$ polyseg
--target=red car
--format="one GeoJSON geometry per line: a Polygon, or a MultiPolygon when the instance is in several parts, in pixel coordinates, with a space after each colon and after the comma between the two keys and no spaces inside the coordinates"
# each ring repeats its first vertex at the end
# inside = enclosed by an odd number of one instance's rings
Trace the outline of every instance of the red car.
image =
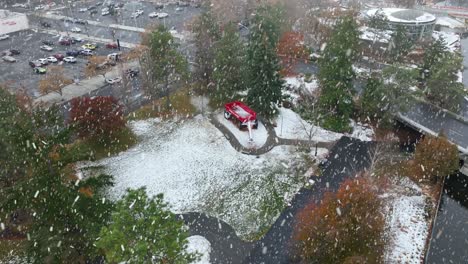
{"type": "Polygon", "coordinates": [[[106,46],[106,48],[111,49],[117,49],[118,47],[117,43],[107,43],[106,46]]]}
{"type": "Polygon", "coordinates": [[[230,103],[225,104],[224,118],[228,119],[232,119],[234,118],[240,129],[248,127],[250,124],[251,128],[257,129],[258,125],[257,116],[256,112],[251,109],[243,103],[238,101],[235,101],[230,103]]]}
{"type": "Polygon", "coordinates": [[[59,44],[68,46],[72,44],[72,41],[69,39],[61,39],[59,42],[59,44]]]}
{"type": "Polygon", "coordinates": [[[52,56],[55,57],[58,61],[62,61],[63,60],[65,56],[64,55],[59,53],[60,54],[56,54],[52,56]]]}

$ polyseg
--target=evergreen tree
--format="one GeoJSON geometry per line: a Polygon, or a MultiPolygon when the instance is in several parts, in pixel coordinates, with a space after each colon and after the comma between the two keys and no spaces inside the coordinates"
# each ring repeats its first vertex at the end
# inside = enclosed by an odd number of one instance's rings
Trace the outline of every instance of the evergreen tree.
{"type": "Polygon", "coordinates": [[[402,58],[409,53],[413,45],[413,41],[407,31],[405,27],[401,26],[397,26],[395,31],[393,32],[389,47],[389,52],[390,58],[394,61],[401,61],[402,58]]]}
{"type": "Polygon", "coordinates": [[[267,6],[258,9],[255,15],[249,42],[247,58],[249,77],[249,90],[247,99],[250,105],[259,113],[265,117],[269,118],[277,115],[277,106],[280,102],[282,94],[281,89],[283,83],[279,74],[280,69],[279,60],[276,53],[276,46],[279,40],[280,30],[278,25],[281,12],[277,7],[267,6]]]}
{"type": "Polygon", "coordinates": [[[210,102],[216,105],[221,105],[226,102],[234,100],[238,91],[245,90],[245,53],[243,48],[243,44],[240,39],[236,28],[234,24],[230,23],[225,27],[220,40],[216,47],[216,52],[215,56],[213,77],[216,89],[212,94],[210,102]]]}
{"type": "Polygon", "coordinates": [[[456,112],[460,110],[461,105],[463,98],[466,94],[463,84],[458,81],[458,74],[462,69],[462,58],[459,54],[449,53],[448,52],[429,70],[430,74],[426,84],[425,94],[429,100],[440,107],[456,112]]]}
{"type": "Polygon", "coordinates": [[[323,53],[322,57],[319,61],[320,70],[318,76],[321,88],[321,94],[319,100],[319,112],[323,127],[334,131],[343,132],[349,130],[349,119],[353,110],[353,102],[352,98],[353,92],[353,80],[355,76],[352,65],[358,53],[358,35],[357,26],[352,17],[345,17],[338,22],[335,28],[330,40],[323,53]]]}
{"type": "Polygon", "coordinates": [[[221,34],[219,27],[209,5],[206,5],[207,10],[203,12],[195,23],[193,29],[195,36],[194,40],[196,49],[196,54],[195,61],[197,65],[195,73],[195,77],[202,82],[202,85],[207,86],[213,81],[213,69],[215,54],[215,46],[217,41],[219,41],[221,34]]]}
{"type": "Polygon", "coordinates": [[[158,85],[148,87],[149,94],[154,98],[161,96],[166,96],[168,104],[170,104],[169,99],[169,84],[187,76],[187,62],[183,56],[177,51],[177,46],[172,35],[164,26],[160,25],[157,29],[152,32],[149,37],[149,56],[145,59],[149,60],[152,82],[153,84],[162,84],[162,90],[158,89],[158,85]]]}
{"type": "Polygon", "coordinates": [[[428,79],[430,75],[430,71],[433,66],[435,65],[449,52],[446,46],[445,40],[441,37],[440,37],[432,43],[425,51],[423,62],[422,70],[423,75],[423,79],[428,79]]]}
{"type": "Polygon", "coordinates": [[[175,215],[167,208],[167,204],[163,202],[163,198],[162,194],[152,198],[147,197],[144,187],[136,190],[129,190],[122,200],[118,201],[109,226],[102,229],[100,240],[96,242],[97,247],[101,249],[104,253],[108,262],[113,263],[121,262],[136,263],[172,263],[176,264],[189,263],[197,258],[195,255],[186,252],[187,240],[188,235],[183,225],[182,221],[176,219],[175,215]]]}

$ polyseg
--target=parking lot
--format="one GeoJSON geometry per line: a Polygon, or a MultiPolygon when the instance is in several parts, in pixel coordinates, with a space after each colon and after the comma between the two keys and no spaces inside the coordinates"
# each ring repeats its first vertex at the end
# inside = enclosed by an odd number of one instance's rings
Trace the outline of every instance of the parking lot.
{"type": "MultiPolygon", "coordinates": [[[[0,51],[11,49],[15,49],[21,52],[21,54],[12,56],[18,61],[11,63],[3,61],[0,62],[0,83],[4,83],[13,88],[17,88],[24,87],[31,96],[36,97],[40,95],[37,89],[38,83],[46,75],[34,73],[33,68],[27,63],[42,58],[46,58],[58,53],[65,55],[67,50],[77,50],[81,49],[81,45],[87,42],[73,44],[69,46],[60,45],[58,42],[60,36],[35,32],[31,30],[22,32],[12,33],[9,39],[0,41],[0,51]],[[55,43],[52,47],[54,51],[44,51],[40,49],[43,41],[49,41],[55,43]]],[[[87,61],[87,57],[81,55],[77,57],[77,62],[73,64],[64,63],[62,66],[67,77],[71,79],[77,78],[81,79],[84,78],[84,70],[87,61]]],[[[106,55],[117,51],[105,48],[105,43],[96,43],[101,46],[95,50],[95,55],[106,55]]],[[[50,65],[59,63],[51,63],[50,65]]]]}

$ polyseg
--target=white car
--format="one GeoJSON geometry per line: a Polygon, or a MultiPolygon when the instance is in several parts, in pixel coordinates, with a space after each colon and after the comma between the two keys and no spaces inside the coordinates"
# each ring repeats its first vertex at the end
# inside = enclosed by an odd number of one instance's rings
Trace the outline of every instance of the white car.
{"type": "Polygon", "coordinates": [[[40,59],[38,59],[37,62],[38,62],[43,66],[50,64],[49,63],[48,59],[42,58],[40,59]]]}
{"type": "Polygon", "coordinates": [[[153,12],[148,15],[150,19],[151,18],[155,18],[159,16],[159,13],[155,12],[153,12]]]}
{"type": "Polygon", "coordinates": [[[107,58],[111,60],[117,60],[120,55],[120,53],[111,53],[107,55],[107,58]]]}
{"type": "Polygon", "coordinates": [[[106,83],[111,84],[119,83],[123,80],[122,79],[121,77],[115,77],[113,78],[109,78],[105,80],[106,83]]]}
{"type": "Polygon", "coordinates": [[[84,49],[80,51],[80,54],[86,56],[91,56],[93,55],[93,51],[89,49],[84,49]]]}
{"type": "Polygon", "coordinates": [[[63,60],[64,62],[69,63],[76,63],[76,58],[71,56],[67,57],[66,56],[63,60]]]}
{"type": "Polygon", "coordinates": [[[81,29],[78,27],[73,27],[72,29],[71,27],[71,32],[77,33],[81,32],[81,29]]]}
{"type": "Polygon", "coordinates": [[[53,48],[47,45],[43,45],[39,47],[41,48],[39,49],[46,51],[52,51],[53,49],[53,48]]]}
{"type": "Polygon", "coordinates": [[[48,62],[53,63],[57,63],[58,61],[55,57],[51,56],[52,57],[48,57],[47,60],[48,62]]]}
{"type": "Polygon", "coordinates": [[[9,38],[10,36],[6,34],[2,34],[4,35],[0,35],[0,40],[5,40],[9,38]]]}
{"type": "Polygon", "coordinates": [[[45,6],[41,4],[41,5],[36,6],[34,9],[34,10],[38,11],[36,10],[41,10],[45,9],[45,6]]]}
{"type": "Polygon", "coordinates": [[[102,11],[101,14],[103,16],[109,15],[110,13],[108,10],[106,11],[102,11]]]}
{"type": "Polygon", "coordinates": [[[170,14],[166,13],[162,12],[164,13],[158,13],[158,18],[160,19],[168,17],[169,15],[170,14]]]}
{"type": "Polygon", "coordinates": [[[177,11],[182,11],[184,9],[182,7],[178,7],[174,10],[177,11]]]}
{"type": "Polygon", "coordinates": [[[77,11],[82,13],[84,12],[87,12],[89,10],[86,8],[81,8],[77,11]]]}
{"type": "Polygon", "coordinates": [[[7,62],[14,63],[12,62],[16,62],[16,59],[14,57],[8,56],[3,56],[2,59],[7,62]]]}
{"type": "Polygon", "coordinates": [[[18,4],[13,4],[12,7],[15,8],[27,8],[27,5],[26,4],[22,4],[16,3],[18,4]]]}
{"type": "Polygon", "coordinates": [[[144,10],[140,9],[139,9],[134,13],[140,14],[138,15],[142,15],[144,12],[144,10]]]}

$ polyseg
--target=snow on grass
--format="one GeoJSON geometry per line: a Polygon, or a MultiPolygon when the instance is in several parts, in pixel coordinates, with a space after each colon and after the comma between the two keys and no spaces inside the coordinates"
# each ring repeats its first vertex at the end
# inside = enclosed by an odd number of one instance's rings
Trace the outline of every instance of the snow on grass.
{"type": "Polygon", "coordinates": [[[292,103],[295,105],[300,96],[300,94],[304,94],[313,95],[318,88],[319,87],[318,82],[316,79],[312,79],[309,83],[305,81],[305,77],[295,76],[293,77],[288,77],[284,78],[285,83],[285,87],[283,90],[283,95],[287,95],[292,99],[292,103]]]}
{"type": "Polygon", "coordinates": [[[278,137],[283,138],[290,139],[309,140],[309,135],[313,133],[312,140],[315,141],[326,141],[328,142],[337,140],[341,138],[342,134],[329,131],[314,125],[310,124],[304,120],[296,113],[290,109],[283,108],[279,108],[280,112],[276,120],[276,125],[275,130],[278,137]]]}
{"type": "Polygon", "coordinates": [[[385,212],[386,220],[386,226],[387,234],[391,241],[386,249],[385,256],[386,263],[421,263],[424,255],[424,250],[426,239],[428,235],[429,224],[425,217],[426,196],[422,193],[420,188],[410,180],[406,178],[392,191],[386,199],[387,212],[385,212]]]}
{"type": "Polygon", "coordinates": [[[248,129],[240,130],[238,126],[236,125],[230,120],[225,119],[223,113],[218,113],[215,118],[223,125],[233,133],[241,145],[247,148],[259,148],[263,146],[266,142],[268,137],[268,133],[264,125],[258,120],[258,125],[257,129],[252,129],[252,140],[251,142],[248,129]]]}
{"type": "Polygon", "coordinates": [[[301,165],[304,158],[291,147],[277,147],[268,153],[258,157],[242,154],[233,149],[222,133],[206,119],[196,115],[194,119],[177,122],[153,119],[130,122],[131,127],[140,140],[138,144],[119,155],[88,164],[89,167],[102,167],[103,172],[113,175],[115,179],[115,185],[108,190],[108,195],[113,199],[118,199],[124,194],[126,189],[146,186],[149,196],[164,193],[164,197],[174,213],[201,212],[220,218],[232,226],[240,236],[245,237],[254,234],[263,228],[272,224],[279,214],[278,210],[303,186],[306,181],[301,165]]]}
{"type": "Polygon", "coordinates": [[[197,253],[201,255],[199,260],[197,261],[191,262],[191,264],[210,264],[211,243],[204,237],[203,236],[195,235],[196,236],[191,236],[187,238],[188,242],[187,251],[189,253],[197,253]]]}

